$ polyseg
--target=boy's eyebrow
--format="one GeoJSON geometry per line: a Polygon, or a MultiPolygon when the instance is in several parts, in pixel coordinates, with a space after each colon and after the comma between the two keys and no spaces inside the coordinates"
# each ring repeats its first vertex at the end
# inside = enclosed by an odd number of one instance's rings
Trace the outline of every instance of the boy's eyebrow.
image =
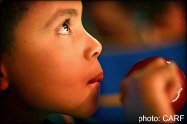
{"type": "Polygon", "coordinates": [[[78,14],[77,10],[75,9],[59,9],[59,10],[55,12],[47,22],[44,27],[48,27],[50,25],[55,21],[57,17],[67,15],[73,16],[77,16],[78,14]]]}

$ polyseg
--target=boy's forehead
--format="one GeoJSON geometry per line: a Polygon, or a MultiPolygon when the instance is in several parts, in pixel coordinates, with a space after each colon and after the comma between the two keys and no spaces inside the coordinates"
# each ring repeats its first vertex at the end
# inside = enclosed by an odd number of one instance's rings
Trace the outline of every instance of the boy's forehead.
{"type": "Polygon", "coordinates": [[[56,26],[58,24],[59,26],[60,20],[61,22],[64,18],[63,17],[67,18],[74,17],[81,17],[82,13],[82,5],[81,1],[31,1],[29,5],[29,7],[27,13],[21,21],[20,19],[19,28],[17,27],[21,33],[19,34],[23,34],[24,33],[23,30],[24,28],[28,28],[28,23],[32,28],[33,29],[32,31],[36,32],[43,31],[43,29],[49,29],[48,27],[56,26]],[[50,25],[53,24],[55,25],[50,25]],[[35,25],[35,29],[34,27],[35,25]]]}
{"type": "Polygon", "coordinates": [[[64,0],[66,1],[35,1],[30,4],[29,11],[30,14],[35,14],[40,15],[47,14],[48,16],[52,15],[61,9],[65,10],[68,9],[76,10],[76,14],[79,15],[83,14],[82,13],[82,5],[81,1],[68,1],[64,0]]]}
{"type": "Polygon", "coordinates": [[[57,7],[70,8],[70,7],[73,8],[82,9],[82,5],[81,1],[69,1],[65,0],[61,1],[57,1],[51,0],[53,1],[35,1],[31,3],[31,7],[36,7],[41,9],[44,8],[48,7],[53,8],[57,7]]]}

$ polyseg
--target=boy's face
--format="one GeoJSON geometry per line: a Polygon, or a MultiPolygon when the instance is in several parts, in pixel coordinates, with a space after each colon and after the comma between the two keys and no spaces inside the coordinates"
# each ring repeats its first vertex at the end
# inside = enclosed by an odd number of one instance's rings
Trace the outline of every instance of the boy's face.
{"type": "Polygon", "coordinates": [[[8,64],[7,65],[10,82],[12,82],[12,86],[25,102],[33,107],[40,108],[51,111],[74,115],[85,116],[92,114],[96,110],[99,93],[99,82],[91,83],[88,82],[102,72],[102,70],[97,58],[100,53],[102,48],[100,43],[88,34],[84,29],[81,21],[82,5],[80,1],[62,1],[54,2],[46,1],[44,2],[36,2],[30,5],[28,11],[15,28],[15,42],[12,56],[7,60],[8,64]]]}

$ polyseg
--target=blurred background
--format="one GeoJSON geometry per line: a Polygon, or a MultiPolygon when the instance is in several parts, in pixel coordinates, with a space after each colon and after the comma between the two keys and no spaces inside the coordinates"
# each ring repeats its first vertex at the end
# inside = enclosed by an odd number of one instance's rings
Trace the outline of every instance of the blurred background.
{"type": "MultiPolygon", "coordinates": [[[[99,60],[103,68],[105,77],[101,85],[101,93],[100,106],[97,112],[92,116],[96,121],[98,123],[124,123],[126,115],[125,111],[121,105],[119,101],[119,87],[120,83],[124,78],[130,68],[138,61],[144,58],[154,56],[160,56],[168,58],[178,63],[179,67],[183,70],[186,76],[186,22],[185,1],[166,1],[168,0],[160,1],[136,1],[83,1],[83,24],[86,30],[93,36],[100,41],[103,47],[103,50],[99,58],[99,60]]],[[[186,114],[186,104],[179,114],[186,114]]]]}
{"type": "Polygon", "coordinates": [[[164,1],[121,1],[97,1],[83,2],[84,9],[83,11],[84,16],[83,20],[85,27],[88,31],[90,33],[94,36],[105,46],[109,44],[123,46],[125,50],[136,50],[148,48],[154,48],[163,46],[178,42],[185,37],[186,28],[185,11],[185,5],[184,1],[169,1],[164,1]]]}

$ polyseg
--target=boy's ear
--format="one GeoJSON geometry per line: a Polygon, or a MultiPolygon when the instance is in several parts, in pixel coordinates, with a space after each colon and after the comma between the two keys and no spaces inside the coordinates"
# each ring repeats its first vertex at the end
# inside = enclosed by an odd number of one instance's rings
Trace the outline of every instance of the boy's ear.
{"type": "Polygon", "coordinates": [[[7,72],[3,63],[0,63],[1,64],[0,69],[0,90],[1,92],[7,89],[9,85],[8,77],[7,76],[7,72]]]}

